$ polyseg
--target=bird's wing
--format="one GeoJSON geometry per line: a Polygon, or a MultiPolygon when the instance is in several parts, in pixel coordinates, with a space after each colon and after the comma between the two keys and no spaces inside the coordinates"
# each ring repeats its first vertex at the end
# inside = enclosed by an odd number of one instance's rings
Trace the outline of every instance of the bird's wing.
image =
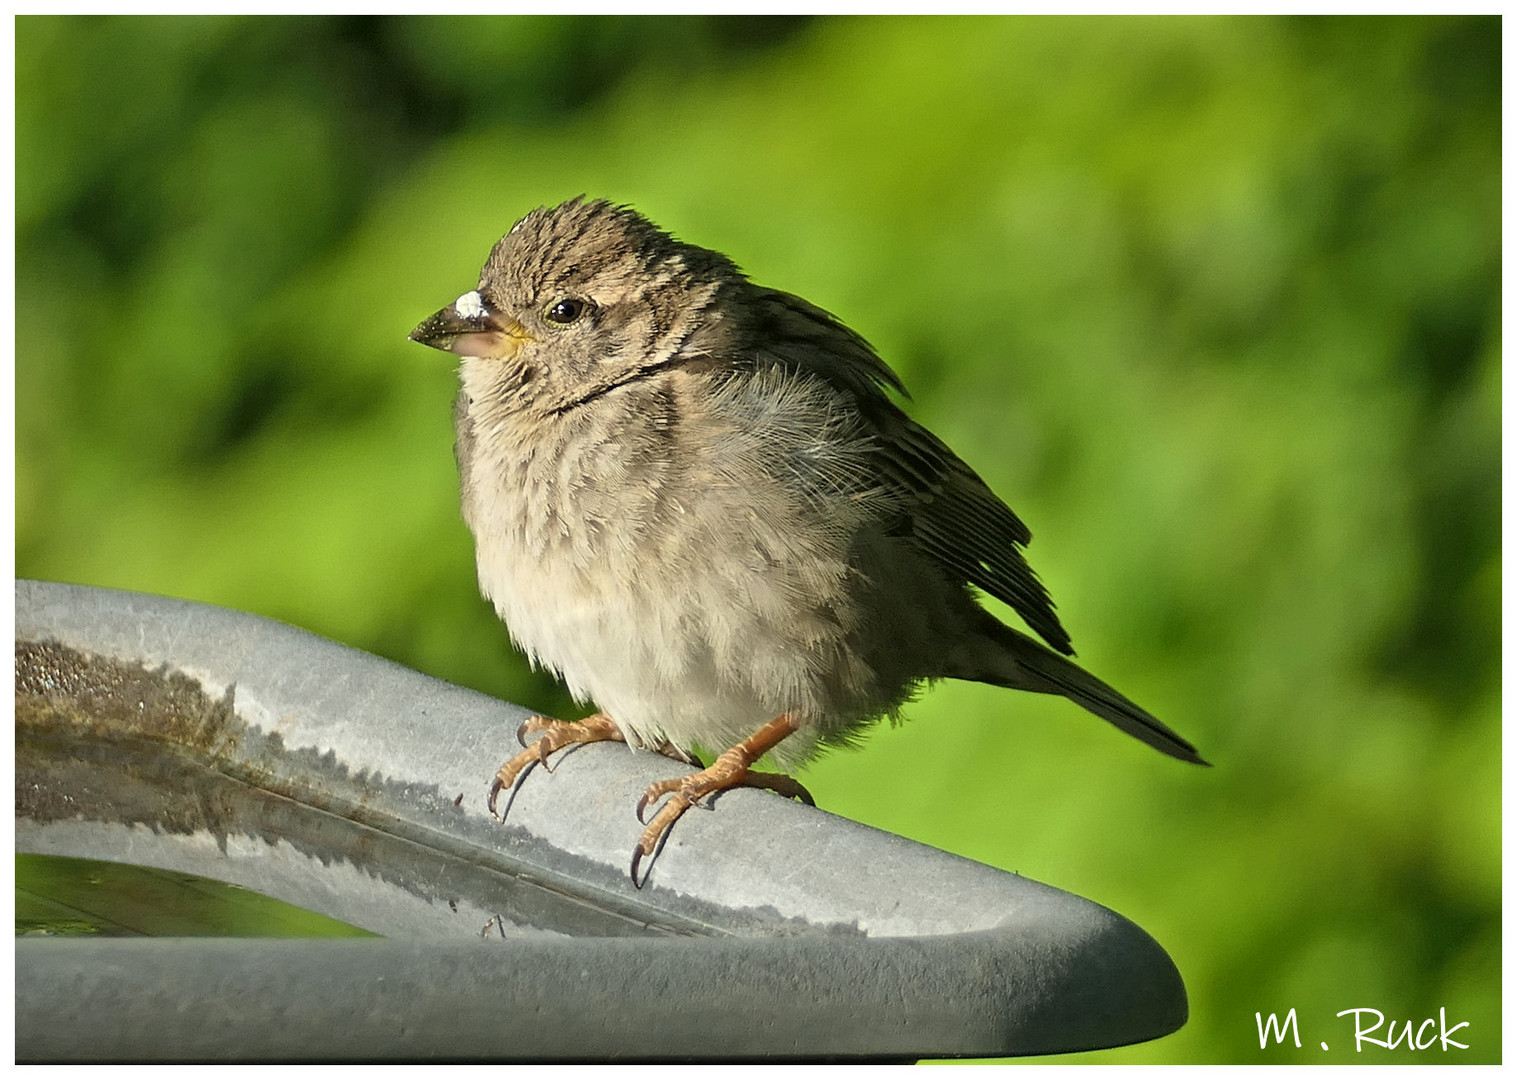
{"type": "Polygon", "coordinates": [[[862,338],[825,311],[791,294],[759,289],[763,339],[772,342],[775,360],[808,372],[853,396],[874,440],[876,477],[910,518],[910,534],[921,550],[956,578],[976,586],[1011,606],[1053,649],[1072,656],[1071,640],[1059,621],[1050,597],[1020,550],[1031,540],[1030,530],[982,479],[936,436],[907,417],[888,396],[889,388],[906,394],[898,378],[862,338]]]}

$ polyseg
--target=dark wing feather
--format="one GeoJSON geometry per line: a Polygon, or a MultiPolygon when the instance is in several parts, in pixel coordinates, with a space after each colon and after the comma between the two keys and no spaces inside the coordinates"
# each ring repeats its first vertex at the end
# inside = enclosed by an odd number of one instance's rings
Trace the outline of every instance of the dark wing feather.
{"type": "Polygon", "coordinates": [[[887,396],[887,388],[906,394],[898,378],[863,339],[826,312],[797,297],[773,290],[757,290],[763,339],[774,344],[774,357],[818,376],[852,394],[877,442],[877,466],[881,483],[898,495],[911,521],[911,532],[920,549],[954,576],[1009,604],[1054,650],[1072,656],[1071,640],[1058,620],[1050,597],[1020,550],[1032,540],[1030,530],[982,480],[938,438],[905,415],[887,396]]]}

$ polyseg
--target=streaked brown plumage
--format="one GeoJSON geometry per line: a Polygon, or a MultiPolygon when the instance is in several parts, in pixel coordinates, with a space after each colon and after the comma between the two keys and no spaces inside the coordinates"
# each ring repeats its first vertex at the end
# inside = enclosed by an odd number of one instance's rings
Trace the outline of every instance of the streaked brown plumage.
{"type": "Polygon", "coordinates": [[[1031,532],[970,468],[890,400],[901,383],[861,336],[799,297],[752,284],[721,254],[679,242],[628,208],[576,199],[527,215],[492,249],[476,289],[417,327],[413,339],[461,355],[462,391],[455,414],[465,518],[475,537],[480,585],[531,660],[560,674],[576,697],[605,711],[587,724],[529,723],[546,737],[502,767],[496,786],[510,785],[527,765],[568,742],[619,739],[690,761],[690,745],[734,747],[709,770],[650,789],[647,800],[671,794],[633,857],[649,856],[680,812],[703,794],[746,781],[800,795],[792,781],[748,772],[766,749],[787,769],[897,709],[924,679],[957,678],[1064,696],[1170,756],[1203,764],[1195,748],[1145,711],[1065,658],[1073,651],[1047,594],[1021,554],[1031,532]],[[979,606],[974,587],[1005,601],[1048,645],[1004,625],[979,606]]]}

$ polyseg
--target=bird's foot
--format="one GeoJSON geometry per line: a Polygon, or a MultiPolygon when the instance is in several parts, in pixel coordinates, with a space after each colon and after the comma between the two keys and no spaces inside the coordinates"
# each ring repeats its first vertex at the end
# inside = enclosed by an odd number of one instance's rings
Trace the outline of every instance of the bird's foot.
{"type": "Polygon", "coordinates": [[[767,724],[753,735],[721,754],[709,767],[683,777],[655,782],[645,791],[637,806],[637,818],[642,823],[647,807],[666,795],[671,796],[649,822],[631,858],[631,875],[634,885],[639,888],[638,869],[643,858],[653,856],[677,820],[692,806],[699,805],[699,800],[709,795],[738,786],[761,787],[815,805],[808,791],[795,780],[782,774],[750,772],[749,767],[765,753],[798,728],[798,723],[788,714],[784,714],[767,724]]]}
{"type": "Polygon", "coordinates": [[[785,774],[748,771],[734,786],[738,785],[770,790],[786,798],[797,799],[809,806],[816,806],[814,798],[800,782],[785,774]]]}
{"type": "Polygon", "coordinates": [[[625,736],[606,713],[597,713],[581,721],[567,722],[540,716],[529,717],[518,729],[517,739],[526,748],[501,766],[491,787],[488,798],[488,809],[499,821],[504,819],[495,809],[500,791],[511,789],[523,771],[533,764],[541,764],[550,771],[549,754],[568,746],[603,741],[625,741],[625,736]],[[539,731],[545,734],[527,746],[527,737],[539,731]]]}

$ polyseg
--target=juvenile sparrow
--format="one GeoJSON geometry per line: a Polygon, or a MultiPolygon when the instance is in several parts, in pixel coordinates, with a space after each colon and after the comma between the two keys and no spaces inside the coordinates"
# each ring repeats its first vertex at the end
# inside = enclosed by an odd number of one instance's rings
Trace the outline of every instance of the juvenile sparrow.
{"type": "Polygon", "coordinates": [[[461,356],[462,391],[454,409],[464,517],[474,536],[479,584],[528,658],[560,675],[578,701],[593,700],[603,712],[574,724],[534,716],[517,735],[541,737],[499,769],[489,807],[527,766],[570,744],[614,739],[698,765],[690,746],[728,747],[709,768],[650,786],[636,812],[667,795],[632,855],[632,878],[684,810],[706,795],[744,783],[810,799],[789,777],[750,771],[765,752],[790,769],[824,746],[851,743],[874,720],[896,712],[923,680],[956,678],[1063,696],[1167,755],[1205,765],[1191,743],[1066,657],[1074,652],[1048,596],[1022,554],[1031,532],[965,463],[890,400],[902,384],[862,337],[800,297],[751,284],[727,256],[678,241],[629,208],[578,199],[526,214],[493,248],[474,289],[419,325],[411,339],[461,356]],[[976,602],[975,588],[1007,602],[1045,643],[1000,623],[976,602]]]}

